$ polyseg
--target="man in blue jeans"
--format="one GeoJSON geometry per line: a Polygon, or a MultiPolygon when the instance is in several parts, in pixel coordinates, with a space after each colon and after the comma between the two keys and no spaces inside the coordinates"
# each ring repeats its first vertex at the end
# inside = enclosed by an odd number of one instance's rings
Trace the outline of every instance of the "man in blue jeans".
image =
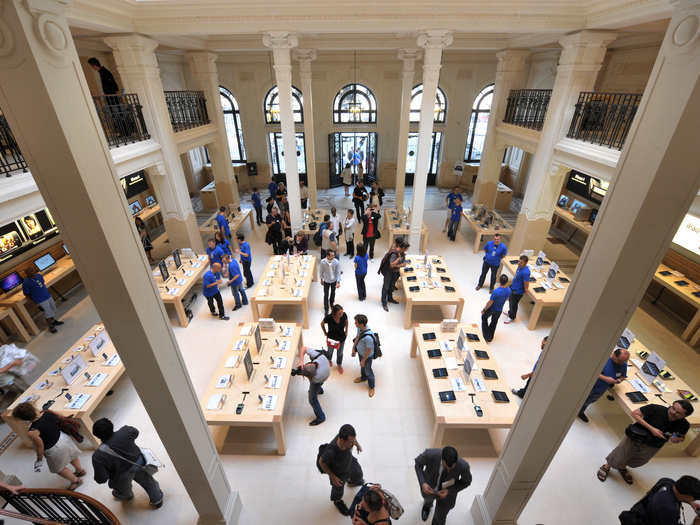
{"type": "Polygon", "coordinates": [[[135,428],[130,426],[124,426],[114,432],[113,422],[103,417],[93,424],[92,433],[103,442],[93,454],[92,459],[95,481],[99,484],[107,482],[112,491],[114,497],[121,500],[133,500],[132,482],[136,481],[148,494],[151,506],[155,508],[161,508],[163,501],[163,493],[157,481],[141,467],[146,465],[140,449],[135,442],[140,432],[135,428]]]}
{"type": "Polygon", "coordinates": [[[462,201],[458,195],[454,200],[454,201],[450,210],[450,218],[448,230],[448,236],[453,243],[456,239],[456,236],[462,216],[462,211],[463,209],[461,205],[462,201]]]}
{"type": "Polygon", "coordinates": [[[330,375],[330,363],[324,351],[303,347],[301,351],[297,367],[301,368],[301,374],[309,379],[309,383],[308,399],[316,418],[309,423],[310,426],[316,426],[324,422],[326,418],[318,399],[318,395],[323,394],[323,385],[330,375]],[[304,356],[307,355],[312,359],[309,363],[304,364],[304,356]]]}
{"type": "Polygon", "coordinates": [[[627,365],[630,355],[628,350],[621,348],[616,348],[611,354],[591,391],[580,410],[577,417],[588,424],[589,420],[585,413],[586,408],[598,400],[605,393],[616,385],[622,382],[627,376],[627,365]]]}
{"type": "Polygon", "coordinates": [[[489,291],[493,292],[497,278],[497,273],[502,260],[507,253],[507,246],[501,242],[501,235],[496,233],[493,240],[486,243],[484,247],[485,255],[483,259],[482,272],[480,276],[476,290],[480,290],[484,283],[488,271],[491,271],[490,287],[489,291]]]}
{"type": "Polygon", "coordinates": [[[222,206],[217,214],[216,219],[217,224],[220,231],[225,235],[227,239],[231,239],[231,235],[230,228],[226,214],[226,207],[222,206]]]}
{"type": "Polygon", "coordinates": [[[235,258],[228,255],[224,257],[224,262],[227,263],[228,275],[229,275],[227,285],[230,286],[235,303],[233,311],[240,309],[244,305],[248,305],[248,299],[245,290],[242,285],[243,281],[242,273],[239,265],[235,258]]]}
{"type": "Polygon", "coordinates": [[[496,327],[506,301],[511,294],[511,290],[507,285],[509,280],[507,275],[502,274],[499,279],[500,286],[492,292],[489,300],[482,311],[482,332],[484,337],[487,342],[491,342],[494,336],[496,327]]]}
{"type": "Polygon", "coordinates": [[[357,335],[354,340],[352,352],[353,357],[358,353],[361,370],[361,376],[353,380],[356,383],[361,383],[367,380],[369,389],[369,397],[373,397],[375,392],[375,377],[372,368],[372,363],[374,355],[374,336],[372,331],[367,327],[368,319],[364,314],[357,314],[354,318],[357,329],[357,335]]]}
{"type": "Polygon", "coordinates": [[[530,272],[528,265],[528,257],[524,255],[521,255],[518,262],[515,275],[511,283],[511,294],[509,298],[509,310],[505,324],[511,324],[515,319],[517,314],[519,302],[529,288],[530,272]]]}
{"type": "Polygon", "coordinates": [[[251,288],[254,284],[254,280],[251,271],[252,257],[250,245],[245,239],[245,235],[239,232],[236,235],[239,247],[236,252],[240,257],[242,268],[243,266],[243,272],[246,282],[246,288],[251,288]]]}

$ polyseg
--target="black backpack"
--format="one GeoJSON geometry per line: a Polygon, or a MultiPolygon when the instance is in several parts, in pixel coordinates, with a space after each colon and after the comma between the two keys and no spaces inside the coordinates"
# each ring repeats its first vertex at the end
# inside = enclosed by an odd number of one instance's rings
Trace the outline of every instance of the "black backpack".
{"type": "Polygon", "coordinates": [[[364,332],[360,338],[361,339],[368,336],[373,338],[374,346],[374,355],[373,359],[382,358],[381,345],[378,333],[375,332],[371,333],[364,332]]]}
{"type": "Polygon", "coordinates": [[[320,460],[323,453],[328,445],[328,443],[324,443],[326,444],[321,444],[318,448],[318,452],[316,460],[316,466],[320,473],[326,475],[326,471],[325,473],[320,466],[320,460]]]}
{"type": "Polygon", "coordinates": [[[313,237],[313,241],[316,246],[321,246],[322,242],[322,230],[319,230],[318,232],[317,230],[313,237]]]}
{"type": "Polygon", "coordinates": [[[667,478],[661,478],[646,494],[642,499],[638,502],[628,511],[622,511],[618,517],[620,521],[621,525],[648,525],[649,519],[647,508],[648,502],[651,496],[664,488],[670,490],[675,484],[674,480],[667,478]]]}

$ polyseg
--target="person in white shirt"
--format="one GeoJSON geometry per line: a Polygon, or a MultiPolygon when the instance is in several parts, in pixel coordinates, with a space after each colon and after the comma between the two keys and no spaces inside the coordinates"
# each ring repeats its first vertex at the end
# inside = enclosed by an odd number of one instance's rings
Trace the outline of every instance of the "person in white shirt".
{"type": "Polygon", "coordinates": [[[302,210],[307,208],[308,200],[308,188],[304,182],[300,180],[300,192],[301,206],[302,210]]]}
{"type": "Polygon", "coordinates": [[[354,210],[348,208],[346,218],[344,219],[343,226],[345,236],[346,246],[346,255],[351,258],[355,257],[354,256],[354,233],[355,225],[356,221],[354,217],[354,210]]]}
{"type": "Polygon", "coordinates": [[[324,220],[323,229],[321,235],[322,242],[321,247],[321,258],[323,261],[326,257],[328,250],[332,249],[337,251],[337,237],[334,232],[332,226],[330,219],[330,215],[325,215],[324,220]]]}
{"type": "Polygon", "coordinates": [[[324,315],[328,315],[329,308],[333,306],[335,298],[335,290],[340,287],[341,270],[339,261],[335,257],[335,250],[329,249],[326,254],[326,258],[323,259],[320,264],[320,281],[324,288],[324,315]]]}
{"type": "Polygon", "coordinates": [[[337,215],[337,211],[335,207],[332,207],[330,216],[331,226],[337,240],[339,237],[340,231],[341,219],[339,215],[337,215]]]}
{"type": "Polygon", "coordinates": [[[345,195],[346,197],[350,195],[349,188],[352,184],[352,179],[353,179],[350,162],[348,162],[345,166],[341,173],[342,182],[345,189],[345,195]]]}

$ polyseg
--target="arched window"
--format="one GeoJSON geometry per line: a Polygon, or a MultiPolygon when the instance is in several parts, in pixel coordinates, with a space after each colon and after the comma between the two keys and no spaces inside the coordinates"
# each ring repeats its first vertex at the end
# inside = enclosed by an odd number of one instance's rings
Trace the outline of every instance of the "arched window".
{"type": "MultiPolygon", "coordinates": [[[[423,84],[419,84],[413,88],[411,93],[410,112],[410,122],[420,122],[420,114],[423,95],[423,84]]],[[[436,98],[434,110],[434,123],[444,123],[446,119],[447,100],[445,95],[441,88],[437,87],[436,98]]]]}
{"type": "Polygon", "coordinates": [[[231,93],[224,87],[220,85],[220,98],[223,111],[229,149],[232,162],[245,162],[246,156],[243,139],[242,125],[238,103],[231,93]]]}
{"type": "MultiPolygon", "coordinates": [[[[266,123],[280,123],[279,91],[277,85],[274,85],[267,93],[264,100],[264,108],[266,123]]],[[[303,97],[301,92],[296,87],[292,86],[292,110],[295,123],[303,123],[303,97]]]]}
{"type": "Polygon", "coordinates": [[[476,97],[472,109],[464,160],[467,162],[476,162],[480,161],[483,149],[487,128],[488,121],[493,97],[494,84],[489,84],[476,97]]]}
{"type": "Polygon", "coordinates": [[[333,123],[376,123],[377,115],[377,107],[376,98],[369,88],[363,85],[354,83],[347,85],[340,89],[335,98],[333,104],[333,123]]]}

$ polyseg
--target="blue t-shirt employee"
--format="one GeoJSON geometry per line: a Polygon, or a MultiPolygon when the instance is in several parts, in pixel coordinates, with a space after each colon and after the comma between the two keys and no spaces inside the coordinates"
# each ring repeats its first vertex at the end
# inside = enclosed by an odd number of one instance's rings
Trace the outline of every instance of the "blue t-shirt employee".
{"type": "Polygon", "coordinates": [[[587,423],[589,420],[584,412],[588,406],[596,401],[607,391],[623,381],[627,376],[627,365],[630,355],[628,350],[621,348],[616,348],[611,354],[591,391],[580,410],[578,416],[581,420],[587,423]]]}
{"type": "Polygon", "coordinates": [[[509,298],[509,307],[508,318],[505,322],[505,324],[511,324],[516,317],[520,300],[529,288],[529,282],[531,273],[528,264],[528,257],[524,255],[521,255],[518,262],[515,275],[510,286],[511,290],[511,294],[509,298]]]}
{"type": "Polygon", "coordinates": [[[492,292],[489,300],[482,311],[482,331],[484,338],[487,342],[491,342],[494,336],[499,317],[500,317],[505,303],[511,294],[511,290],[507,285],[509,280],[507,275],[503,274],[499,278],[499,282],[500,286],[492,292]]]}
{"type": "Polygon", "coordinates": [[[218,287],[223,283],[221,275],[221,271],[222,267],[221,263],[215,262],[211,265],[211,269],[204,274],[203,279],[203,294],[207,301],[211,313],[223,320],[227,320],[230,318],[225,315],[225,313],[222,297],[218,287]],[[218,315],[214,306],[214,302],[216,302],[218,307],[218,315]]]}
{"type": "Polygon", "coordinates": [[[497,274],[501,261],[507,253],[507,248],[505,244],[501,242],[501,235],[496,233],[493,240],[486,243],[484,247],[485,255],[483,259],[482,271],[477,285],[476,290],[480,290],[484,283],[488,271],[491,271],[490,287],[489,288],[490,292],[493,292],[497,278],[497,274]]]}
{"type": "Polygon", "coordinates": [[[246,241],[243,233],[237,232],[237,239],[239,247],[236,251],[236,254],[240,256],[241,265],[243,268],[243,275],[246,281],[246,288],[251,288],[254,284],[254,279],[251,271],[252,257],[251,248],[248,242],[246,241]]]}
{"type": "Polygon", "coordinates": [[[26,277],[23,282],[22,289],[25,296],[30,298],[43,312],[48,324],[49,332],[56,333],[56,327],[64,324],[63,322],[56,319],[56,305],[45,283],[43,276],[39,273],[32,274],[31,270],[27,270],[26,277]]]}
{"type": "Polygon", "coordinates": [[[227,219],[225,214],[226,208],[222,206],[216,216],[216,220],[219,230],[220,231],[225,234],[226,238],[230,240],[231,236],[230,227],[227,219]]]}
{"type": "Polygon", "coordinates": [[[236,259],[228,255],[225,260],[228,264],[228,286],[230,286],[234,298],[235,304],[234,311],[239,309],[244,305],[248,305],[248,299],[244,288],[243,287],[243,275],[239,265],[236,259]]]}
{"type": "Polygon", "coordinates": [[[222,266],[225,253],[223,249],[220,245],[217,245],[215,239],[209,239],[207,243],[208,245],[206,252],[209,258],[210,265],[213,269],[213,264],[217,263],[222,266]]]}

